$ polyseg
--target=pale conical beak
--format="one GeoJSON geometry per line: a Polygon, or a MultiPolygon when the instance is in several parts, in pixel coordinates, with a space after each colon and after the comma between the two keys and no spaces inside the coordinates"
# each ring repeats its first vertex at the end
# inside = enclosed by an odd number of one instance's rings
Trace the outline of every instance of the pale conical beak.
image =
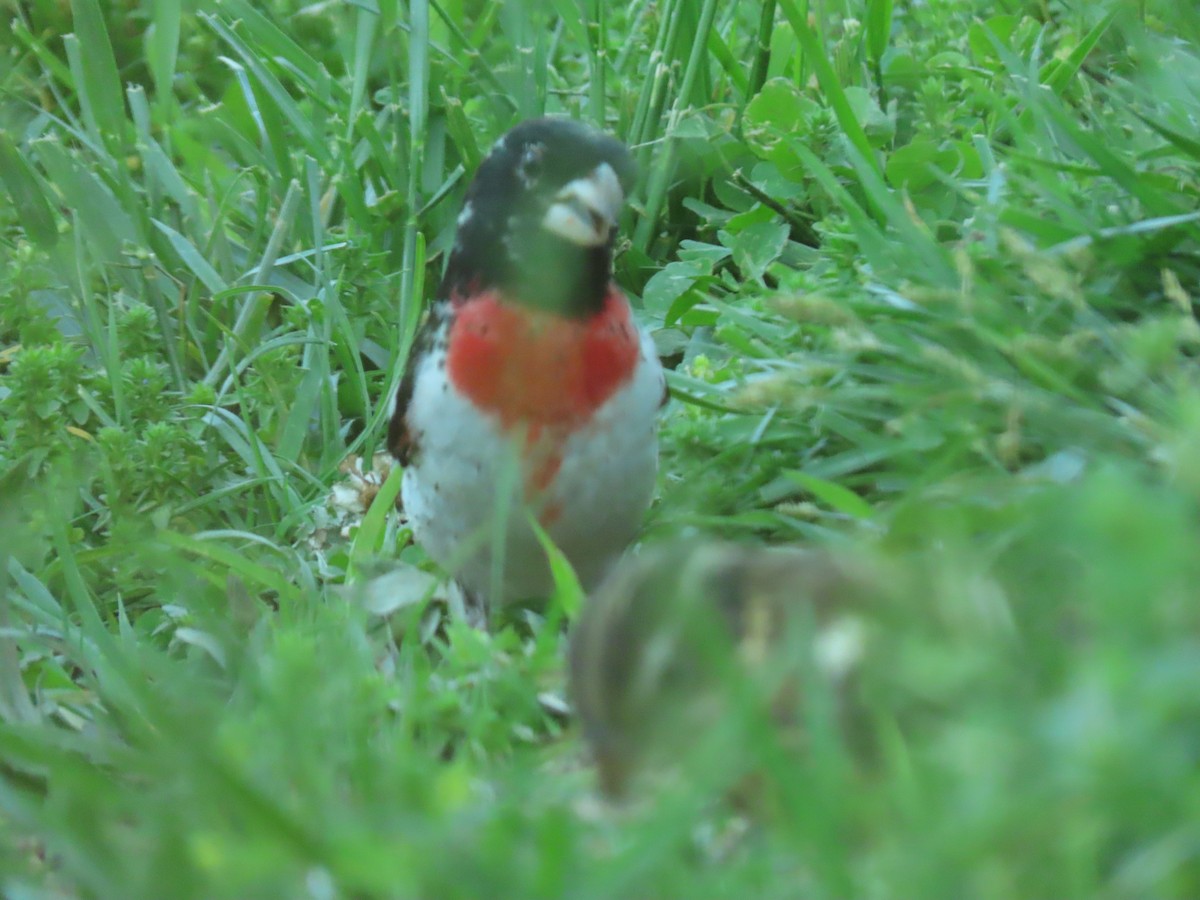
{"type": "Polygon", "coordinates": [[[586,176],[571,181],[559,191],[542,219],[542,227],[566,240],[581,246],[603,246],[608,242],[624,200],[624,194],[615,171],[608,163],[602,163],[586,176]]]}

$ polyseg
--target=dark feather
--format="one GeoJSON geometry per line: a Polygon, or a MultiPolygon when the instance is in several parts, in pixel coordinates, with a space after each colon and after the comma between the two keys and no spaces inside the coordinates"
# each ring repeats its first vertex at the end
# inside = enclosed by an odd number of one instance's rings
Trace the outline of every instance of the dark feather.
{"type": "Polygon", "coordinates": [[[387,443],[389,451],[403,465],[408,465],[419,451],[419,436],[412,433],[407,424],[407,411],[412,399],[415,387],[416,369],[421,359],[433,350],[444,332],[451,313],[450,304],[444,301],[437,301],[426,313],[419,326],[405,363],[405,369],[395,399],[393,414],[389,424],[387,443]]]}

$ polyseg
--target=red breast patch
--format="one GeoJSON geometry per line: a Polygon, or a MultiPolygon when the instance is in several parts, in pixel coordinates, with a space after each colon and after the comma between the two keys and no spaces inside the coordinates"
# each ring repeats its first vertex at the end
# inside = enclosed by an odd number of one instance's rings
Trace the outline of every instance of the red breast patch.
{"type": "Polygon", "coordinates": [[[567,434],[584,423],[633,375],[639,356],[639,340],[626,299],[616,287],[611,285],[601,312],[587,319],[575,320],[505,302],[497,292],[489,291],[460,303],[449,337],[448,372],[452,383],[478,407],[496,415],[505,430],[524,423],[529,430],[526,440],[535,441],[542,430],[567,434]]]}

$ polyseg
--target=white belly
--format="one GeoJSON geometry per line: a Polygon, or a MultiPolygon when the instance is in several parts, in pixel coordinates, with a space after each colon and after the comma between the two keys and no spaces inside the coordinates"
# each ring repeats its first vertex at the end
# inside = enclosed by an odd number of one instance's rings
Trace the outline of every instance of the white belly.
{"type": "MultiPolygon", "coordinates": [[[[421,364],[407,419],[420,451],[403,475],[402,499],[417,541],[470,591],[491,597],[494,578],[501,587],[502,601],[547,595],[553,587],[545,556],[528,521],[529,514],[516,451],[520,438],[502,432],[495,418],[483,414],[451,389],[445,369],[430,357],[421,364]],[[508,512],[499,526],[498,498],[504,498],[508,512]],[[503,553],[494,552],[503,540],[503,553]]],[[[561,465],[538,502],[548,534],[570,560],[585,590],[593,586],[636,535],[653,492],[657,466],[656,418],[663,391],[663,374],[649,337],[642,334],[640,360],[631,381],[609,398],[587,425],[572,432],[561,444],[561,465]]]]}

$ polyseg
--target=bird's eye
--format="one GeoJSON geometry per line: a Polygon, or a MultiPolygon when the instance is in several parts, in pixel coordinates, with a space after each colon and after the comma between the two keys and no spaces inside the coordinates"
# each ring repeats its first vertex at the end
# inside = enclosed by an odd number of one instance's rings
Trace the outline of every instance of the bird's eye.
{"type": "Polygon", "coordinates": [[[522,181],[527,185],[537,180],[542,172],[544,151],[544,144],[536,142],[526,146],[522,154],[518,167],[518,174],[522,181]]]}

